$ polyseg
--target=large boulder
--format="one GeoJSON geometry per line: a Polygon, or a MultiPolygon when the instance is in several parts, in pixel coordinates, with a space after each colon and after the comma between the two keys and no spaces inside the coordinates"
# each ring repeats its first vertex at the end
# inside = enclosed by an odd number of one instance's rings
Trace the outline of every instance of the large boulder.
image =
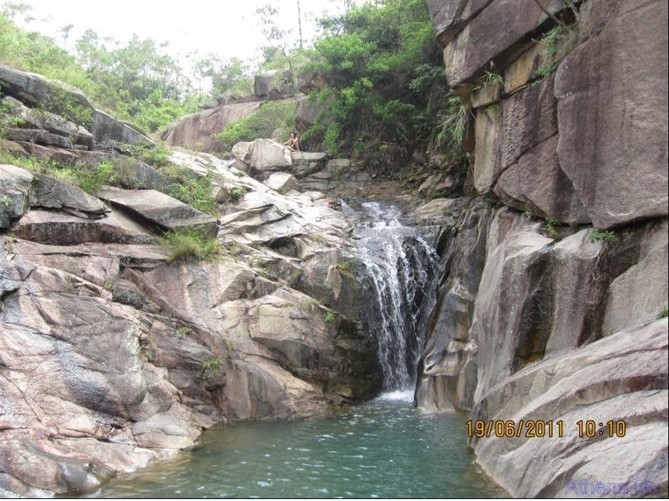
{"type": "Polygon", "coordinates": [[[6,109],[10,111],[14,122],[19,121],[22,129],[35,129],[44,130],[57,135],[69,138],[72,144],[82,145],[88,147],[92,147],[93,138],[92,134],[83,127],[68,120],[59,115],[43,110],[37,112],[12,97],[7,96],[1,99],[0,102],[6,109]]]}
{"type": "Polygon", "coordinates": [[[277,99],[277,98],[295,94],[295,86],[293,80],[293,76],[292,72],[288,71],[281,72],[276,70],[260,75],[256,75],[254,79],[254,95],[260,98],[267,99],[277,99]]]}
{"type": "Polygon", "coordinates": [[[75,245],[91,242],[133,244],[152,244],[156,239],[155,235],[139,224],[118,211],[112,211],[103,218],[95,220],[66,213],[37,209],[33,209],[22,217],[14,226],[13,233],[20,238],[46,244],[61,245],[75,245]]]}
{"type": "MultiPolygon", "coordinates": [[[[40,106],[47,111],[57,115],[72,114],[73,109],[78,120],[85,122],[75,125],[87,127],[88,131],[78,130],[75,142],[83,137],[90,147],[103,148],[112,148],[119,143],[126,143],[140,145],[149,145],[154,144],[153,140],[129,124],[119,121],[108,114],[93,107],[86,97],[78,90],[63,83],[48,79],[40,75],[0,66],[0,84],[4,93],[18,100],[32,108],[40,106]],[[91,134],[93,139],[92,144],[88,144],[91,134]]],[[[54,136],[64,138],[59,133],[49,136],[50,132],[43,132],[41,137],[55,141],[54,136]]],[[[58,144],[62,147],[72,147],[72,141],[68,144],[58,144]]]]}
{"type": "Polygon", "coordinates": [[[97,192],[99,197],[139,216],[168,230],[180,230],[192,228],[199,229],[205,236],[214,237],[217,233],[217,223],[214,218],[197,210],[190,206],[163,193],[153,190],[125,190],[116,188],[106,187],[97,192]]]}
{"type": "Polygon", "coordinates": [[[32,183],[34,177],[33,174],[26,170],[12,165],[0,165],[0,229],[8,228],[12,220],[19,218],[29,209],[32,183]]]}
{"type": "Polygon", "coordinates": [[[68,182],[62,181],[46,175],[38,174],[33,181],[33,195],[31,198],[31,206],[53,209],[72,210],[91,218],[99,218],[109,210],[101,200],[87,193],[80,188],[68,182]]]}
{"type": "Polygon", "coordinates": [[[314,173],[325,169],[326,167],[327,153],[321,152],[304,152],[300,151],[291,153],[292,163],[292,171],[298,179],[308,176],[314,173]]]}
{"type": "Polygon", "coordinates": [[[249,173],[254,177],[264,180],[272,173],[279,170],[283,170],[293,165],[291,151],[283,145],[270,139],[257,139],[251,142],[242,142],[238,143],[233,146],[232,153],[235,157],[249,166],[249,173]]]}
{"type": "Polygon", "coordinates": [[[594,225],[600,229],[613,227],[641,219],[667,215],[668,110],[667,85],[667,2],[659,1],[617,2],[603,24],[590,38],[571,52],[560,65],[555,80],[555,94],[558,99],[559,136],[558,151],[560,166],[573,184],[594,225]]]}
{"type": "Polygon", "coordinates": [[[223,131],[228,124],[245,118],[258,109],[262,101],[235,103],[217,107],[181,118],[162,135],[162,139],[169,145],[187,148],[191,150],[210,152],[220,150],[215,135],[223,131]]]}
{"type": "Polygon", "coordinates": [[[104,149],[115,148],[119,143],[143,146],[151,146],[155,145],[155,141],[129,123],[123,122],[100,110],[94,108],[90,131],[94,138],[95,149],[104,149]]]}
{"type": "MultiPolygon", "coordinates": [[[[549,17],[535,2],[516,2],[512,0],[494,0],[478,12],[485,2],[477,0],[471,0],[465,6],[465,2],[450,3],[447,9],[443,3],[432,2],[432,11],[438,23],[437,28],[445,33],[444,40],[453,39],[446,42],[444,50],[444,60],[447,78],[451,87],[456,87],[471,79],[492,61],[497,61],[498,57],[516,44],[523,40],[549,17]],[[463,28],[454,36],[448,31],[452,25],[463,28]],[[462,26],[463,14],[465,19],[469,18],[467,23],[462,26]],[[505,30],[499,30],[498,26],[505,26],[505,30]]],[[[561,0],[551,0],[544,3],[543,8],[554,13],[566,7],[561,0]]]]}
{"type": "Polygon", "coordinates": [[[19,70],[0,65],[0,85],[3,89],[3,93],[13,97],[32,108],[44,103],[48,106],[47,102],[50,96],[54,97],[54,101],[66,101],[70,104],[92,111],[93,107],[83,93],[63,83],[52,80],[38,74],[19,70]]]}
{"type": "Polygon", "coordinates": [[[160,171],[144,162],[133,157],[109,151],[91,151],[89,152],[78,152],[78,159],[79,165],[85,166],[90,169],[94,169],[104,162],[113,165],[113,170],[114,184],[121,187],[131,189],[152,189],[165,192],[172,181],[160,171]]]}
{"type": "Polygon", "coordinates": [[[298,183],[296,178],[288,173],[282,172],[278,172],[271,175],[265,182],[268,187],[280,193],[286,193],[290,191],[298,189],[298,183]]]}
{"type": "Polygon", "coordinates": [[[667,497],[667,424],[668,380],[666,355],[668,339],[667,320],[663,319],[645,326],[622,331],[588,346],[530,366],[492,387],[479,397],[471,419],[511,423],[511,428],[472,440],[478,462],[485,472],[515,497],[581,497],[595,495],[609,497],[667,497]]]}
{"type": "Polygon", "coordinates": [[[99,218],[109,211],[102,201],[90,195],[73,184],[42,174],[34,174],[22,168],[10,165],[0,165],[0,199],[2,203],[0,207],[0,228],[8,228],[10,220],[20,217],[26,213],[29,207],[38,207],[50,209],[60,209],[64,211],[73,213],[81,217],[95,219],[99,218]]]}

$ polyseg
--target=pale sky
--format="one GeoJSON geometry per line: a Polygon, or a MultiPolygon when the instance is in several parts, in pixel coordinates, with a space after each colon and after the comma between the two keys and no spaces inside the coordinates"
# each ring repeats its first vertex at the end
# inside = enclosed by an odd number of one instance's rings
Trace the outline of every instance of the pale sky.
{"type": "MultiPolygon", "coordinates": [[[[15,18],[15,22],[25,28],[51,36],[62,44],[62,40],[59,30],[69,24],[74,25],[70,38],[70,45],[89,28],[96,32],[101,38],[108,37],[124,42],[135,33],[142,38],[151,38],[158,42],[169,42],[167,52],[181,60],[197,50],[197,57],[203,57],[213,52],[225,58],[236,57],[247,59],[257,56],[256,48],[266,43],[255,17],[255,11],[259,7],[270,3],[280,11],[277,22],[283,29],[292,29],[295,38],[298,32],[297,15],[297,0],[183,0],[179,2],[170,2],[151,0],[14,0],[33,6],[30,14],[34,19],[26,24],[20,15],[15,18]]],[[[346,0],[300,0],[304,42],[316,35],[314,19],[321,17],[324,12],[331,14],[343,11],[346,0]]],[[[0,0],[0,6],[11,0],[0,0]]]]}

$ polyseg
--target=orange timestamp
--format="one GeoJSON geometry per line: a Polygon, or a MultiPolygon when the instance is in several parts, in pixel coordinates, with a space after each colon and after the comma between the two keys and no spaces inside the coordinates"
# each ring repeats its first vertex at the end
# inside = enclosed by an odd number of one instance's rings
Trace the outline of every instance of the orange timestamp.
{"type": "MultiPolygon", "coordinates": [[[[467,420],[466,425],[468,438],[474,437],[479,438],[487,437],[506,438],[531,438],[556,437],[560,438],[565,436],[565,422],[560,420],[467,420]]],[[[609,420],[605,422],[593,420],[580,420],[575,423],[578,438],[594,438],[598,436],[615,437],[620,438],[626,436],[627,424],[625,420],[609,420]]]]}

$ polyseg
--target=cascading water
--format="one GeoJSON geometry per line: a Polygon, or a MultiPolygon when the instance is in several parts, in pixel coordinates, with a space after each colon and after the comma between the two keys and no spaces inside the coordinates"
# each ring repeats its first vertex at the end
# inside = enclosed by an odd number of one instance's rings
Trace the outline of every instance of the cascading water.
{"type": "MultiPolygon", "coordinates": [[[[439,262],[437,254],[416,229],[402,224],[400,211],[397,207],[384,205],[377,202],[361,203],[361,222],[357,224],[353,234],[359,258],[364,265],[362,280],[363,298],[362,319],[364,328],[378,340],[379,360],[383,371],[384,391],[411,390],[415,387],[418,360],[423,347],[426,327],[429,315],[436,302],[439,262]]],[[[345,205],[344,212],[352,210],[345,205]]]]}
{"type": "Polygon", "coordinates": [[[425,419],[408,403],[413,397],[418,359],[423,347],[425,327],[436,300],[437,278],[440,272],[436,254],[415,229],[402,225],[399,209],[371,202],[354,209],[342,202],[342,211],[357,222],[353,234],[363,266],[363,326],[378,338],[379,354],[385,377],[385,392],[381,397],[323,419],[276,422],[252,422],[232,424],[206,433],[198,446],[187,453],[126,478],[113,481],[96,495],[102,497],[179,497],[192,498],[211,497],[316,498],[320,497],[383,498],[487,498],[506,494],[488,483],[475,470],[464,432],[464,418],[455,414],[445,414],[425,419]]]}

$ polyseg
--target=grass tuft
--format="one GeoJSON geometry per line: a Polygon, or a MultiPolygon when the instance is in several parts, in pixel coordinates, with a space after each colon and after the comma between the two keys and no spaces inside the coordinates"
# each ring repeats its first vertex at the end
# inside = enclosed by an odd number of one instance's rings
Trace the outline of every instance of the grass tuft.
{"type": "Polygon", "coordinates": [[[221,247],[216,239],[204,236],[201,231],[195,229],[191,229],[186,231],[171,231],[164,234],[161,238],[161,244],[171,247],[171,253],[167,260],[168,263],[180,261],[192,262],[196,262],[212,260],[221,254],[221,247]]]}

